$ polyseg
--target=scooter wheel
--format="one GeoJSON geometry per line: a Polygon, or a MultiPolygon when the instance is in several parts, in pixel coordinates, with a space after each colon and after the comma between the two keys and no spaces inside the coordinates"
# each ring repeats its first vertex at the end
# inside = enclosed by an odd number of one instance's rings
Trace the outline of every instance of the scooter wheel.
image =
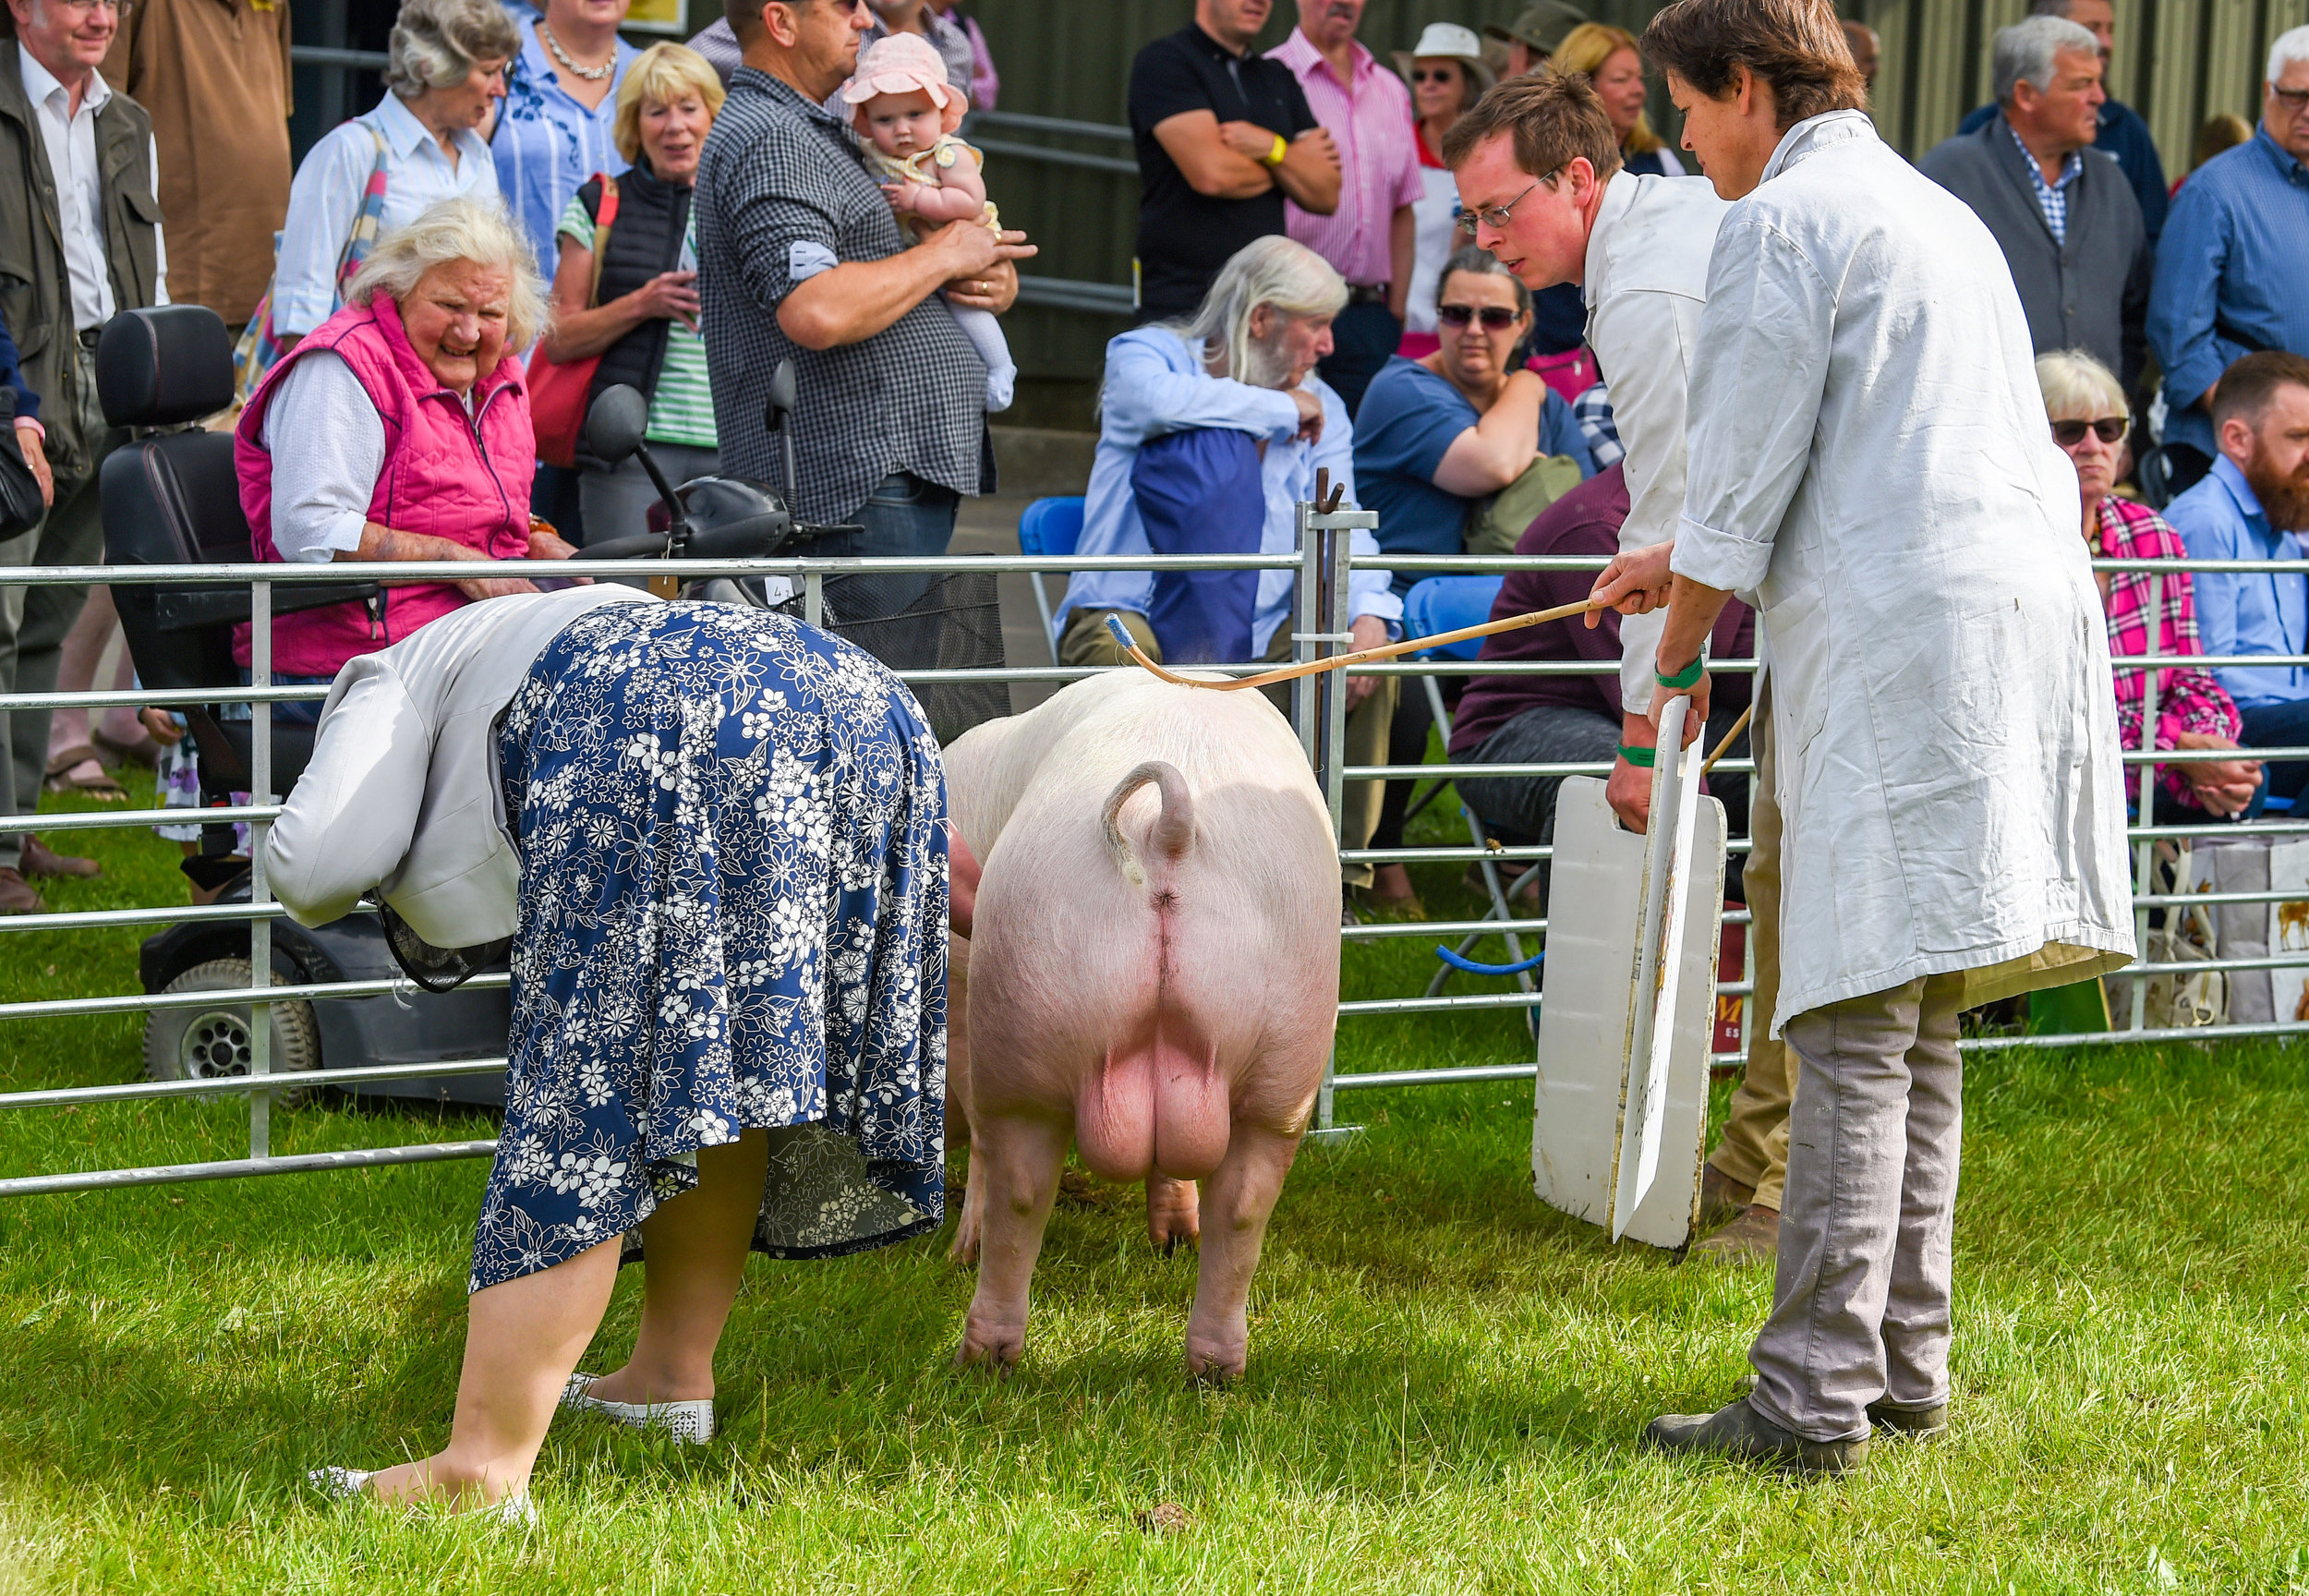
{"type": "MultiPolygon", "coordinates": [[[[247,1076],[252,1065],[253,1032],[248,1003],[227,1000],[225,994],[248,992],[252,985],[250,961],[242,957],[207,961],[183,972],[163,989],[165,994],[216,992],[220,999],[215,1004],[157,1010],[149,1014],[142,1038],[146,1077],[156,1082],[247,1076]]],[[[271,1073],[287,1075],[318,1071],[321,1054],[318,1026],[310,1003],[285,999],[271,1005],[271,1073]]],[[[273,1094],[274,1103],[284,1109],[299,1106],[310,1094],[310,1086],[283,1088],[273,1094]]],[[[286,984],[277,971],[272,984],[286,984]]]]}

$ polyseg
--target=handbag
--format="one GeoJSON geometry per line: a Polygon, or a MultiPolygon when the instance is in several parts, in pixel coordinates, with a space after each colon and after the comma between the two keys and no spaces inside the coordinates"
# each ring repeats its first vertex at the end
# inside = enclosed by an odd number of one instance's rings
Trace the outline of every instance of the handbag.
{"type": "MultiPolygon", "coordinates": [[[[566,468],[575,466],[575,451],[601,352],[565,363],[550,361],[540,345],[534,357],[526,382],[539,462],[566,468]]],[[[593,179],[601,185],[592,247],[592,279],[586,306],[591,309],[598,302],[601,272],[609,235],[618,211],[619,196],[615,178],[598,172],[593,179]]]]}
{"type": "MultiPolygon", "coordinates": [[[[335,281],[340,301],[346,285],[360,268],[380,230],[388,178],[388,147],[382,133],[365,119],[361,124],[369,133],[376,145],[375,162],[340,256],[335,281]]],[[[265,372],[281,357],[282,350],[273,325],[273,296],[277,272],[277,238],[276,235],[276,272],[234,350],[236,402],[244,405],[265,372]]]]}
{"type": "Polygon", "coordinates": [[[1563,494],[1578,486],[1582,478],[1577,462],[1566,455],[1539,455],[1513,481],[1494,494],[1469,502],[1463,524],[1462,536],[1465,550],[1470,554],[1511,555],[1529,525],[1563,494]]]}
{"type": "Polygon", "coordinates": [[[8,413],[0,418],[0,538],[18,537],[39,526],[45,514],[38,481],[21,451],[14,424],[15,390],[0,387],[0,404],[8,413]]]}

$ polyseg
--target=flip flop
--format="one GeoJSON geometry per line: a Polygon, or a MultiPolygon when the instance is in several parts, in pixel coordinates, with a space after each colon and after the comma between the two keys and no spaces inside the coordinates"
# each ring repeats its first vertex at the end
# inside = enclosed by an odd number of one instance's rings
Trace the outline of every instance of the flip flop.
{"type": "Polygon", "coordinates": [[[47,762],[44,775],[53,781],[79,765],[87,762],[103,763],[98,751],[91,743],[83,743],[65,749],[52,756],[47,762]]]}
{"type": "Polygon", "coordinates": [[[127,802],[127,791],[97,761],[91,757],[67,768],[65,772],[50,775],[44,782],[45,789],[54,792],[79,795],[104,803],[127,802]],[[81,765],[92,766],[96,774],[91,776],[75,776],[70,771],[79,768],[81,765]]]}

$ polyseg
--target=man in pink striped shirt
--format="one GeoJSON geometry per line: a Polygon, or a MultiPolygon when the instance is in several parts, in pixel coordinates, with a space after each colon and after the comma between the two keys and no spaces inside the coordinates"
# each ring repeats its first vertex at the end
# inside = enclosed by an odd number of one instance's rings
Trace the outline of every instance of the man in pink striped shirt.
{"type": "Polygon", "coordinates": [[[1407,87],[1354,38],[1367,0],[1298,0],[1299,27],[1267,56],[1287,66],[1298,79],[1318,123],[1332,135],[1343,166],[1336,211],[1326,217],[1287,204],[1285,228],[1291,238],[1322,255],[1349,284],[1349,303],[1333,322],[1334,353],[1318,365],[1319,373],[1339,394],[1351,419],[1371,380],[1393,354],[1400,339],[1414,249],[1414,205],[1422,196],[1411,103],[1407,87]]]}

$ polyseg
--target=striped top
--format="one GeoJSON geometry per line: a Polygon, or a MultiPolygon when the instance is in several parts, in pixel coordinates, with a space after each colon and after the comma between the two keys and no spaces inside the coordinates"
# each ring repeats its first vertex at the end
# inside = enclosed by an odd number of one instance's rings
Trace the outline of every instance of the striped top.
{"type": "MultiPolygon", "coordinates": [[[[665,353],[647,414],[645,440],[711,450],[719,446],[702,335],[676,320],[669,321],[665,353]]],[[[557,224],[556,234],[589,251],[593,248],[596,227],[580,197],[572,195],[557,224]]],[[[681,271],[696,269],[695,207],[693,203],[679,264],[681,271]]]]}
{"type": "Polygon", "coordinates": [[[1343,165],[1337,207],[1330,216],[1318,215],[1286,202],[1286,232],[1328,261],[1351,284],[1386,284],[1392,279],[1391,228],[1395,210],[1417,206],[1424,195],[1410,96],[1401,79],[1380,66],[1367,47],[1355,43],[1350,84],[1342,87],[1326,61],[1301,31],[1296,30],[1266,56],[1287,66],[1300,82],[1313,115],[1332,134],[1343,165]]]}

